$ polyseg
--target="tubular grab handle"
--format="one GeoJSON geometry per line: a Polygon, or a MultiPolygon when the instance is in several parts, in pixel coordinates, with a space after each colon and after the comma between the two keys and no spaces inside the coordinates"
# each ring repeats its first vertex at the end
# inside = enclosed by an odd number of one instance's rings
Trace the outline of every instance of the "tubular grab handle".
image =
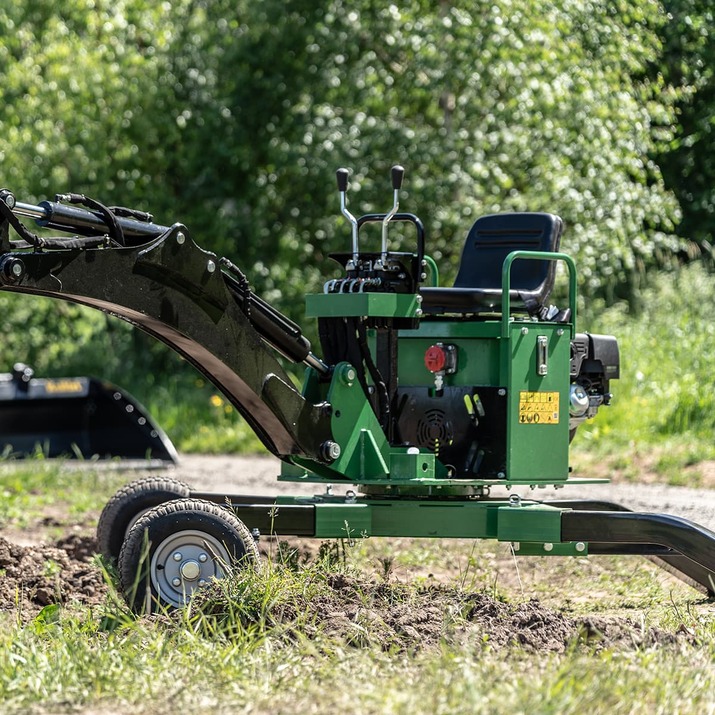
{"type": "Polygon", "coordinates": [[[501,338],[509,338],[511,268],[515,260],[537,260],[560,261],[566,263],[569,273],[569,307],[571,311],[571,317],[570,322],[572,326],[576,324],[576,269],[574,260],[568,255],[563,253],[519,250],[510,253],[505,260],[502,269],[502,317],[501,338]]]}

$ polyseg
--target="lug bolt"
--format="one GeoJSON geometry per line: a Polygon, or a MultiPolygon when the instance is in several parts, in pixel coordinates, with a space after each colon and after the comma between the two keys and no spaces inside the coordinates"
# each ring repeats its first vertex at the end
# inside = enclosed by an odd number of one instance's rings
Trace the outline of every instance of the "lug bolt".
{"type": "Polygon", "coordinates": [[[183,558],[181,553],[177,551],[172,556],[173,560],[177,562],[181,561],[182,559],[183,558]]]}
{"type": "Polygon", "coordinates": [[[172,584],[176,587],[179,587],[181,584],[181,579],[177,577],[176,577],[172,580],[172,584]]]}
{"type": "Polygon", "coordinates": [[[205,563],[208,559],[208,558],[207,554],[203,553],[201,553],[198,558],[201,563],[205,563]]]}

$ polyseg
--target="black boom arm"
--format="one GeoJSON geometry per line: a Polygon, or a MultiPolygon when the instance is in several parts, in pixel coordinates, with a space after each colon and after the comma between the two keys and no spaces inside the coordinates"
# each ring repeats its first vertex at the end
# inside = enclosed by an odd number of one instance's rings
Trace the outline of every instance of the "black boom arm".
{"type": "Polygon", "coordinates": [[[55,298],[86,305],[127,321],[163,342],[190,362],[225,394],[271,452],[284,459],[294,455],[324,463],[322,444],[331,442],[330,413],[326,405],[307,402],[295,388],[275,356],[274,349],[295,362],[303,362],[321,374],[329,370],[310,350],[310,344],[297,326],[253,293],[243,273],[229,261],[196,246],[184,225],[178,223],[168,227],[154,224],[150,215],[107,207],[72,194],[60,198],[89,208],[47,201],[37,206],[17,203],[10,191],[0,189],[0,289],[55,298]],[[18,216],[32,217],[40,224],[74,234],[75,238],[37,238],[19,221],[18,216]],[[10,241],[10,226],[22,240],[10,241]]]}

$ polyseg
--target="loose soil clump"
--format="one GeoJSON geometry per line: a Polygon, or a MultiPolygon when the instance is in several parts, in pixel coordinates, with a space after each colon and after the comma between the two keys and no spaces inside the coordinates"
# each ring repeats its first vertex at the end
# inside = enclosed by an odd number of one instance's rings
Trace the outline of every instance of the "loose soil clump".
{"type": "MultiPolygon", "coordinates": [[[[517,647],[525,650],[561,653],[575,644],[584,644],[591,648],[630,648],[669,643],[689,636],[643,627],[624,618],[575,617],[546,607],[536,600],[512,603],[503,602],[486,593],[469,593],[453,587],[437,584],[421,587],[387,579],[376,580],[357,574],[329,572],[321,574],[319,588],[306,597],[300,590],[288,589],[285,598],[277,598],[272,611],[261,615],[264,628],[289,639],[322,635],[356,647],[377,647],[387,651],[415,651],[437,647],[444,642],[472,642],[481,647],[497,649],[517,647]]],[[[46,606],[53,604],[99,605],[105,602],[108,588],[101,570],[95,561],[97,543],[93,537],[71,534],[50,544],[20,546],[0,537],[0,611],[13,613],[21,622],[31,620],[46,606]]],[[[207,616],[226,620],[228,614],[249,621],[253,617],[249,608],[231,608],[231,599],[241,599],[242,606],[251,595],[246,589],[260,589],[260,580],[247,588],[240,574],[235,577],[237,589],[230,584],[215,584],[196,598],[191,607],[207,616]]],[[[262,601],[262,593],[254,593],[257,602],[262,601]]],[[[182,622],[179,615],[173,622],[182,622]]]]}
{"type": "Polygon", "coordinates": [[[241,632],[258,625],[280,638],[291,640],[306,636],[324,636],[357,647],[377,647],[390,652],[414,652],[437,647],[444,642],[472,643],[479,648],[502,649],[516,648],[528,651],[562,653],[575,646],[596,650],[607,648],[631,649],[645,646],[671,643],[680,638],[689,638],[687,633],[676,635],[654,628],[643,626],[624,618],[576,617],[548,608],[536,600],[506,603],[484,593],[470,593],[445,585],[416,586],[388,580],[372,580],[364,576],[345,573],[333,573],[324,575],[324,580],[316,589],[314,580],[310,594],[293,589],[285,598],[277,597],[269,612],[252,610],[251,601],[260,602],[260,595],[252,592],[261,581],[251,583],[251,577],[235,576],[232,584],[216,584],[198,596],[195,602],[196,610],[216,621],[224,632],[241,632]]]}
{"type": "Polygon", "coordinates": [[[0,612],[13,612],[20,621],[31,620],[47,605],[76,603],[86,605],[95,605],[103,602],[108,591],[100,569],[93,561],[93,555],[97,552],[95,538],[76,535],[69,535],[52,544],[42,544],[30,546],[21,546],[0,537],[0,612]]]}

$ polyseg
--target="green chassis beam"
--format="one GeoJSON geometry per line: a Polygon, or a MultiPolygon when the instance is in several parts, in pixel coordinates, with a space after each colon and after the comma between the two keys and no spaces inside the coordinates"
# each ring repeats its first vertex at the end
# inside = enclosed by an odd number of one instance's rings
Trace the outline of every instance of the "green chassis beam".
{"type": "Polygon", "coordinates": [[[248,527],[266,535],[356,539],[372,536],[393,536],[419,538],[479,538],[511,543],[515,553],[521,555],[583,556],[589,554],[620,554],[654,556],[676,575],[710,596],[715,595],[715,533],[693,522],[666,514],[634,513],[616,504],[587,501],[555,503],[524,501],[513,495],[509,500],[495,499],[373,499],[349,495],[336,497],[328,493],[314,497],[272,497],[228,496],[215,493],[192,492],[191,496],[229,505],[248,527]]]}
{"type": "MultiPolygon", "coordinates": [[[[312,536],[320,538],[375,537],[389,536],[493,539],[510,542],[560,543],[561,539],[561,515],[566,510],[532,501],[493,499],[474,500],[470,499],[438,500],[414,499],[375,499],[336,497],[326,495],[317,497],[280,497],[273,498],[221,497],[221,503],[228,503],[249,528],[257,528],[263,533],[312,536]]],[[[192,497],[216,501],[216,494],[192,492],[192,497]]]]}

